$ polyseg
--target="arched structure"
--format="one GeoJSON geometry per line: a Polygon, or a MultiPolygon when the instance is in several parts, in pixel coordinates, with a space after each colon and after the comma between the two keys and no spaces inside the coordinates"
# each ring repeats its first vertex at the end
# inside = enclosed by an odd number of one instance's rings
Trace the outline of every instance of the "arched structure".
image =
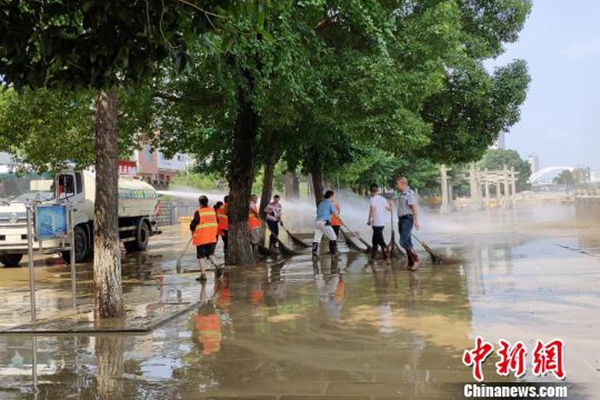
{"type": "Polygon", "coordinates": [[[529,179],[529,183],[533,184],[540,180],[543,176],[549,173],[554,172],[558,172],[566,170],[573,171],[574,169],[573,167],[563,166],[555,166],[551,167],[545,168],[531,175],[529,179]]]}

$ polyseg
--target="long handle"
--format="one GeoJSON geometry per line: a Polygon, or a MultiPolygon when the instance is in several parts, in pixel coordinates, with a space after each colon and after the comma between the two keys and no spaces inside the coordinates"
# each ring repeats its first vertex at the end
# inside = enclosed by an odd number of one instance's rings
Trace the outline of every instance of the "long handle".
{"type": "Polygon", "coordinates": [[[264,223],[264,226],[267,232],[271,234],[276,240],[279,244],[285,246],[285,242],[284,244],[281,239],[277,236],[279,235],[275,235],[269,227],[268,224],[264,223]]]}
{"type": "Polygon", "coordinates": [[[268,232],[273,236],[277,239],[276,240],[279,244],[282,250],[283,251],[289,255],[298,255],[299,253],[291,249],[287,246],[285,244],[279,237],[272,232],[268,225],[269,224],[264,223],[267,232],[268,232]]]}
{"type": "Polygon", "coordinates": [[[411,233],[412,238],[416,240],[421,246],[425,247],[423,241],[420,240],[416,235],[411,233]]]}
{"type": "Polygon", "coordinates": [[[280,221],[280,223],[282,227],[288,235],[293,242],[298,245],[302,247],[306,248],[310,247],[310,245],[305,243],[305,242],[300,239],[296,237],[287,229],[283,223],[283,222],[280,221]]]}
{"type": "Polygon", "coordinates": [[[355,232],[348,227],[344,222],[342,222],[342,226],[344,227],[357,237],[367,248],[371,248],[371,245],[367,242],[355,232]]]}
{"type": "Polygon", "coordinates": [[[183,258],[187,251],[192,241],[193,237],[190,237],[190,238],[186,245],[184,249],[181,253],[177,260],[176,266],[177,272],[180,272],[181,267],[181,263],[183,258]]]}

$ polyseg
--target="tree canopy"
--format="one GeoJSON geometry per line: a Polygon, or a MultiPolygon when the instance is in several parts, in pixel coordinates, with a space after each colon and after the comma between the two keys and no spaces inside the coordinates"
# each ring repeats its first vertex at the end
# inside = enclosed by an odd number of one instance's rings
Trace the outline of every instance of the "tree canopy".
{"type": "MultiPolygon", "coordinates": [[[[531,0],[422,0],[362,1],[328,0],[287,1],[247,0],[236,1],[180,0],[160,3],[134,0],[125,3],[96,0],[62,0],[27,3],[14,0],[2,3],[0,18],[0,72],[7,83],[22,92],[21,105],[11,102],[9,107],[43,111],[50,119],[62,114],[70,132],[82,131],[78,141],[91,134],[85,127],[86,109],[83,103],[56,98],[58,112],[52,113],[51,99],[43,106],[27,98],[26,87],[79,91],[77,99],[85,99],[85,90],[111,90],[119,94],[119,122],[121,151],[126,151],[143,133],[168,154],[183,151],[195,154],[203,171],[217,171],[228,179],[231,191],[230,218],[231,262],[248,263],[247,200],[255,174],[261,164],[270,172],[281,158],[290,168],[312,173],[316,196],[321,195],[323,179],[340,176],[350,184],[364,184],[369,180],[384,180],[388,174],[412,174],[424,182],[433,180],[433,162],[458,163],[477,161],[498,135],[519,120],[519,108],[525,99],[529,78],[525,62],[518,60],[489,72],[483,63],[504,53],[504,44],[516,41],[531,8],[531,0]]],[[[68,135],[61,131],[28,150],[13,142],[11,149],[37,165],[66,158],[88,163],[85,145],[79,154],[68,154],[68,148],[56,138],[68,135]],[[47,155],[37,150],[48,146],[47,155]]],[[[49,131],[24,122],[21,136],[32,138],[49,131]]],[[[20,117],[8,117],[2,126],[15,127],[20,117]]],[[[22,112],[24,116],[34,117],[36,112],[22,112]]]]}

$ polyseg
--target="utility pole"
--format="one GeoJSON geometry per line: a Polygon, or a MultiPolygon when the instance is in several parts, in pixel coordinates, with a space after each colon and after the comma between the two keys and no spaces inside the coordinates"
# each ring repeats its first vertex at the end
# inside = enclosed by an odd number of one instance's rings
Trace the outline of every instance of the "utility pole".
{"type": "Polygon", "coordinates": [[[448,170],[445,164],[441,164],[440,167],[441,194],[442,198],[441,213],[448,213],[452,211],[451,200],[451,194],[449,188],[449,184],[447,174],[448,170]]]}
{"type": "Polygon", "coordinates": [[[484,175],[485,183],[485,208],[487,209],[489,208],[490,190],[489,180],[488,169],[486,168],[484,172],[485,176],[484,175]]]}
{"type": "Polygon", "coordinates": [[[509,208],[510,196],[509,175],[507,165],[504,165],[503,168],[504,187],[505,191],[504,196],[505,203],[505,207],[509,208]]]}

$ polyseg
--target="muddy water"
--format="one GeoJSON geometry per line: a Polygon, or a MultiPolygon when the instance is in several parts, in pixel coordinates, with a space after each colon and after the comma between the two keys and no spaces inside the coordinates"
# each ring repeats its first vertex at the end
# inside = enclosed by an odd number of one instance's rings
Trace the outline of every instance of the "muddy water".
{"type": "MultiPolygon", "coordinates": [[[[566,346],[567,381],[587,383],[579,388],[579,398],[593,399],[600,372],[600,343],[597,339],[600,323],[598,284],[600,280],[600,236],[592,225],[575,223],[570,210],[558,209],[546,213],[526,212],[480,216],[462,215],[436,220],[438,235],[425,231],[436,248],[464,259],[461,265],[436,266],[426,262],[418,273],[405,272],[402,263],[368,265],[365,255],[344,250],[339,261],[323,254],[316,264],[308,255],[295,258],[276,268],[258,267],[229,270],[225,280],[208,283],[184,294],[202,300],[198,308],[145,336],[40,336],[0,337],[0,398],[114,398],[138,398],[149,399],[223,397],[285,398],[289,396],[328,396],[339,398],[449,398],[455,389],[451,384],[473,381],[471,371],[461,364],[463,350],[473,348],[473,339],[479,334],[492,343],[501,338],[514,342],[521,339],[531,350],[536,340],[564,339],[566,346]]],[[[124,268],[130,292],[136,290],[133,281],[147,282],[152,279],[150,272],[159,267],[166,277],[174,273],[173,259],[177,252],[164,242],[157,242],[146,257],[127,259],[128,266],[139,262],[141,273],[124,268]]],[[[515,381],[496,375],[493,356],[484,365],[485,381],[515,381]]],[[[553,382],[553,377],[535,378],[553,382]]],[[[40,270],[51,275],[53,268],[40,270]]],[[[530,372],[524,380],[534,380],[530,372]]]]}

